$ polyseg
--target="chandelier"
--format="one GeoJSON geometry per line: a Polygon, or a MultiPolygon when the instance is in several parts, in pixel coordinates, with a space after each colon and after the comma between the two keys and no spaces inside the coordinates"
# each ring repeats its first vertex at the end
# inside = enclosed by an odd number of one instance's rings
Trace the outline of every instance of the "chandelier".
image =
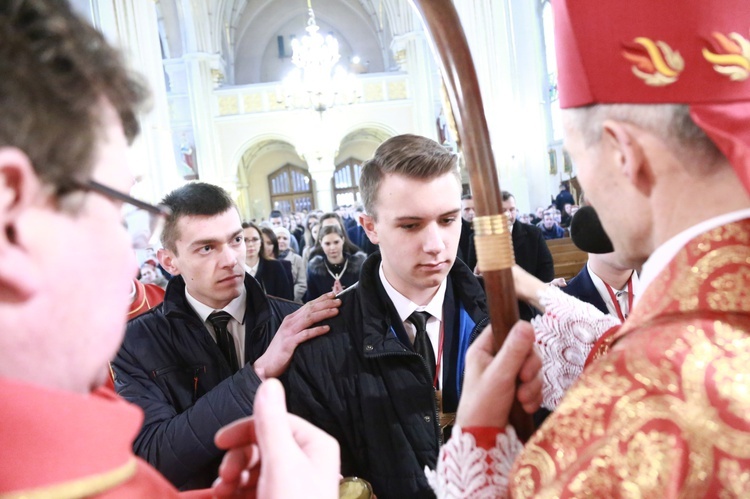
{"type": "Polygon", "coordinates": [[[328,109],[336,105],[351,104],[361,96],[356,77],[337,65],[340,59],[339,46],[338,41],[331,35],[324,36],[320,34],[310,0],[308,0],[308,18],[305,36],[301,40],[293,39],[291,43],[292,51],[292,62],[295,67],[283,80],[277,91],[277,101],[282,102],[289,108],[299,108],[312,109],[321,114],[328,109]]]}

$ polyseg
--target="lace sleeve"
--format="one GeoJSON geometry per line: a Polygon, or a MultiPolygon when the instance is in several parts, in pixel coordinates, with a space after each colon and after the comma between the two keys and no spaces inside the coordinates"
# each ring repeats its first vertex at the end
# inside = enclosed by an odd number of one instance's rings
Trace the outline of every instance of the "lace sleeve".
{"type": "Polygon", "coordinates": [[[532,320],[537,342],[537,347],[543,361],[543,407],[554,410],[568,389],[582,373],[587,356],[596,342],[607,330],[620,324],[618,319],[608,314],[604,314],[595,307],[566,294],[554,286],[548,286],[537,295],[545,310],[544,314],[532,320]]]}
{"type": "Polygon", "coordinates": [[[436,471],[425,469],[428,481],[439,499],[478,498],[501,498],[507,496],[509,475],[515,460],[523,448],[512,427],[508,425],[505,430],[484,428],[474,428],[464,431],[456,425],[449,441],[441,448],[436,471]],[[481,436],[474,433],[484,434],[486,446],[476,443],[481,436]],[[486,438],[488,432],[492,432],[489,439],[486,438]]]}

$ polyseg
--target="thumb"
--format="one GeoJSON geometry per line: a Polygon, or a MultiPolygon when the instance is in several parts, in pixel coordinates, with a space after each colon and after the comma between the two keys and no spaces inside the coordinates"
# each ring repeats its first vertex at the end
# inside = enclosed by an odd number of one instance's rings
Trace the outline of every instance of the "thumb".
{"type": "Polygon", "coordinates": [[[518,321],[511,329],[506,339],[497,355],[493,358],[490,368],[492,372],[499,372],[511,375],[516,378],[528,356],[533,351],[533,347],[535,340],[534,330],[530,323],[523,321],[518,321]]]}
{"type": "Polygon", "coordinates": [[[292,433],[289,426],[284,389],[281,383],[276,379],[268,379],[259,387],[254,406],[254,414],[256,430],[256,436],[262,460],[274,462],[278,458],[283,459],[285,453],[293,443],[292,433]]]}

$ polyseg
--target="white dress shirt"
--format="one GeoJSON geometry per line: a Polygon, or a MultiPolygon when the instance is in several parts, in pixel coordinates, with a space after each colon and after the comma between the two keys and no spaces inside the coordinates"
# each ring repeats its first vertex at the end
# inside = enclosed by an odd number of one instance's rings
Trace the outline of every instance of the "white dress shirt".
{"type": "MultiPolygon", "coordinates": [[[[619,318],[616,308],[607,289],[607,284],[593,272],[589,263],[587,263],[587,268],[593,283],[603,300],[610,315],[619,318]]],[[[628,284],[626,283],[622,289],[612,289],[618,301],[618,304],[625,318],[630,314],[628,291],[628,284]]],[[[633,271],[632,276],[633,304],[640,288],[639,279],[637,272],[633,271]]]]}
{"type": "MultiPolygon", "coordinates": [[[[227,328],[234,341],[240,367],[244,366],[245,362],[245,327],[243,323],[246,309],[247,292],[243,284],[240,296],[234,299],[225,307],[222,310],[230,314],[233,318],[227,323],[227,328]]],[[[212,325],[208,320],[208,316],[212,313],[217,310],[202,303],[190,294],[186,287],[185,292],[187,301],[205,324],[212,338],[216,341],[216,334],[212,325]]]]}
{"type": "Polygon", "coordinates": [[[447,278],[443,280],[434,296],[428,304],[424,306],[420,306],[415,303],[395,289],[388,281],[384,273],[382,262],[379,269],[379,274],[381,281],[388,296],[392,301],[412,345],[416,335],[416,329],[414,325],[406,319],[415,311],[423,311],[427,312],[431,315],[426,324],[426,331],[433,349],[436,361],[440,366],[440,371],[437,378],[442,381],[443,375],[443,363],[441,358],[437,358],[440,351],[439,347],[440,335],[441,330],[444,326],[443,321],[443,305],[447,283],[447,278]]]}

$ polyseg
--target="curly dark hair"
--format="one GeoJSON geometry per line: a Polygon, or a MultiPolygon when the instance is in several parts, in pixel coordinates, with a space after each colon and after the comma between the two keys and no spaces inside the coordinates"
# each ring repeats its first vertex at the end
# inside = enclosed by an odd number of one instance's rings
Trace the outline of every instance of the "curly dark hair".
{"type": "Polygon", "coordinates": [[[47,184],[60,188],[69,183],[71,178],[87,180],[93,167],[97,143],[102,135],[102,107],[105,102],[111,105],[119,115],[125,135],[131,143],[139,132],[137,116],[147,97],[146,85],[126,69],[121,56],[92,25],[73,13],[66,0],[1,0],[0,5],[0,130],[0,147],[16,147],[27,155],[40,179],[47,184]]]}

